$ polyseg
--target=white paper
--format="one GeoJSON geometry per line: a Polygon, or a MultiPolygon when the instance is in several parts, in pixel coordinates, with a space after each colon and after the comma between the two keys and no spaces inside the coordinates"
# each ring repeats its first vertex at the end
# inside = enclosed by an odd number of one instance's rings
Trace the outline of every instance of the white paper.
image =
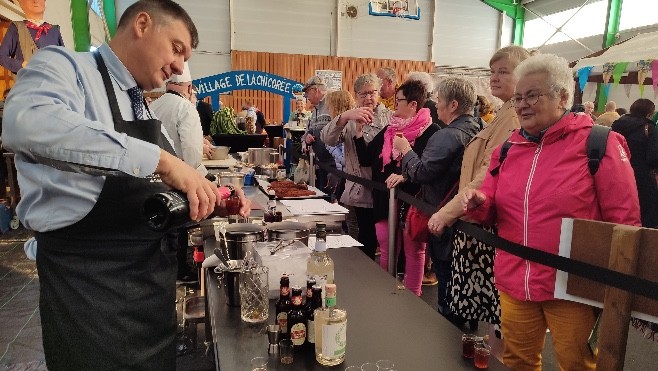
{"type": "Polygon", "coordinates": [[[323,199],[307,199],[305,200],[281,200],[280,202],[287,207],[291,214],[296,215],[325,214],[346,214],[350,211],[344,207],[337,204],[330,203],[323,199]]]}
{"type": "MultiPolygon", "coordinates": [[[[327,235],[327,248],[330,249],[347,247],[358,246],[364,246],[352,237],[348,235],[327,235]]],[[[315,236],[309,236],[309,248],[313,248],[316,240],[315,236]]]]}
{"type": "MultiPolygon", "coordinates": [[[[582,298],[577,296],[571,295],[566,292],[567,288],[568,273],[563,271],[557,270],[555,286],[555,298],[567,300],[582,303],[600,308],[603,308],[603,303],[588,299],[582,298]]],[[[559,251],[559,255],[565,257],[570,258],[573,228],[573,219],[569,218],[563,218],[562,221],[559,251]]],[[[658,317],[653,316],[634,311],[631,314],[632,317],[649,321],[654,323],[658,323],[658,317]]]]}

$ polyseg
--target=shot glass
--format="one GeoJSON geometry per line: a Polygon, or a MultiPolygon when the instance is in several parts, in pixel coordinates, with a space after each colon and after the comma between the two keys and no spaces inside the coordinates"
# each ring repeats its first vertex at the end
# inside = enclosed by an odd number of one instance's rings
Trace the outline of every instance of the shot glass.
{"type": "Polygon", "coordinates": [[[475,345],[474,352],[474,366],[479,369],[487,369],[489,364],[490,352],[490,348],[487,344],[483,343],[479,343],[475,345]]]}
{"type": "Polygon", "coordinates": [[[404,290],[405,288],[404,280],[405,278],[405,273],[396,273],[396,286],[397,290],[404,290]]]}
{"type": "Polygon", "coordinates": [[[264,357],[256,357],[251,359],[251,367],[252,371],[267,371],[268,358],[264,357]]]}
{"type": "Polygon", "coordinates": [[[357,366],[350,366],[346,368],[345,367],[345,371],[361,371],[361,367],[357,366]]]}
{"type": "Polygon", "coordinates": [[[466,358],[470,359],[474,358],[474,351],[475,345],[477,341],[477,336],[473,334],[463,334],[462,337],[462,344],[463,348],[462,353],[463,357],[466,358]]]}
{"type": "Polygon", "coordinates": [[[395,367],[394,363],[392,361],[388,360],[378,360],[376,364],[378,368],[378,371],[389,371],[394,369],[395,367]]]}
{"type": "Polygon", "coordinates": [[[279,342],[279,348],[280,362],[283,364],[292,364],[294,360],[293,353],[293,345],[292,340],[288,339],[284,339],[279,342]]]}
{"type": "Polygon", "coordinates": [[[361,366],[361,370],[364,371],[378,371],[378,368],[376,364],[374,363],[365,363],[361,366]]]}

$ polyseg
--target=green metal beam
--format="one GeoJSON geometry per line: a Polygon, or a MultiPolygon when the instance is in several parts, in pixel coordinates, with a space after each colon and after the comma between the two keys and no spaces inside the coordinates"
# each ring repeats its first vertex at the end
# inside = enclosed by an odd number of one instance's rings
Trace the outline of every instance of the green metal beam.
{"type": "Polygon", "coordinates": [[[522,5],[520,0],[482,0],[482,2],[499,11],[504,12],[515,20],[513,43],[517,45],[522,45],[523,40],[525,17],[525,10],[522,5]]]}
{"type": "Polygon", "coordinates": [[[605,37],[603,41],[603,48],[611,47],[616,41],[616,36],[619,30],[619,25],[621,16],[622,6],[622,0],[608,0],[608,4],[606,24],[606,30],[605,37]]]}
{"type": "Polygon", "coordinates": [[[84,52],[89,51],[91,44],[91,40],[87,0],[71,0],[71,16],[75,51],[84,52]]]}
{"type": "Polygon", "coordinates": [[[114,36],[117,28],[116,11],[115,0],[103,0],[103,12],[109,31],[110,35],[107,36],[108,41],[114,36]]]}

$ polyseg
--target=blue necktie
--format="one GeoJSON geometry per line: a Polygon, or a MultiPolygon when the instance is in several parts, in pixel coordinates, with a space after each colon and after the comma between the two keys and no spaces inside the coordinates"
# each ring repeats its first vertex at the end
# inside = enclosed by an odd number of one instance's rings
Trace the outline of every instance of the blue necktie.
{"type": "Polygon", "coordinates": [[[144,114],[143,105],[144,99],[142,90],[136,86],[131,88],[127,91],[131,101],[131,104],[136,120],[141,120],[144,118],[144,114]]]}

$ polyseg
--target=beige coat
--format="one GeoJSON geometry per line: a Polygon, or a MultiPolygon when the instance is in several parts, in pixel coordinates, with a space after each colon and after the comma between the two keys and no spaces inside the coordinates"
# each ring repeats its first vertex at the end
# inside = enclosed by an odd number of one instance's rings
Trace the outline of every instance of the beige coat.
{"type": "Polygon", "coordinates": [[[613,111],[609,112],[606,112],[598,117],[595,122],[596,124],[603,125],[609,127],[611,127],[612,123],[618,119],[620,118],[620,116],[617,112],[613,111]]]}
{"type": "MultiPolygon", "coordinates": [[[[326,145],[335,146],[340,143],[344,144],[344,153],[345,165],[344,170],[346,173],[367,179],[372,179],[371,167],[361,167],[358,160],[356,149],[353,138],[356,134],[356,122],[350,121],[343,127],[336,125],[340,116],[338,116],[325,126],[321,132],[321,139],[326,145]]],[[[356,207],[367,208],[371,208],[373,203],[371,190],[359,184],[346,180],[345,188],[340,200],[343,204],[356,207]]],[[[373,123],[363,127],[363,137],[367,144],[375,137],[380,130],[389,124],[392,112],[387,109],[380,103],[375,109],[373,123]]]]}
{"type": "Polygon", "coordinates": [[[461,171],[459,189],[459,193],[442,208],[438,211],[440,218],[449,226],[453,225],[463,214],[461,203],[460,201],[466,189],[479,189],[488,171],[491,156],[495,148],[502,144],[509,137],[513,130],[520,127],[518,119],[510,100],[506,102],[500,109],[491,123],[488,125],[474,137],[472,139],[467,146],[464,153],[461,171]]]}

